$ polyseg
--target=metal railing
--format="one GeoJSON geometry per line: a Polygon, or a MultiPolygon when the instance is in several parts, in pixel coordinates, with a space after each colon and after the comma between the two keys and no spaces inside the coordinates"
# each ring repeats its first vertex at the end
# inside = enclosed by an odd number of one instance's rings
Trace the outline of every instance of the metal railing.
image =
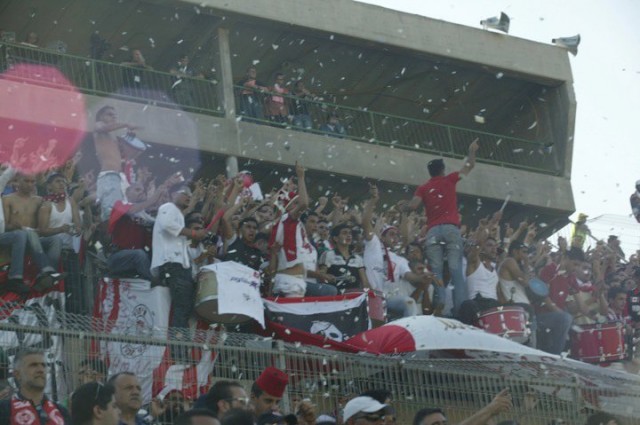
{"type": "MultiPolygon", "coordinates": [[[[246,120],[272,125],[279,125],[319,134],[324,134],[399,148],[458,158],[463,158],[471,141],[478,138],[481,147],[478,153],[478,161],[496,165],[554,175],[561,171],[545,142],[527,140],[436,123],[344,106],[317,99],[306,99],[301,101],[308,112],[308,123],[297,123],[293,104],[301,99],[294,96],[282,95],[291,114],[283,123],[275,123],[269,119],[268,108],[271,97],[268,93],[255,92],[256,106],[264,112],[258,114],[248,109],[242,95],[243,87],[236,87],[238,112],[246,120]],[[338,114],[345,130],[343,135],[321,129],[330,112],[338,114]]],[[[180,77],[146,68],[117,64],[14,43],[1,43],[0,48],[0,70],[5,70],[17,64],[33,64],[53,66],[62,72],[72,84],[82,92],[169,107],[177,107],[189,111],[220,116],[225,113],[218,95],[217,85],[226,83],[191,77],[180,77]]],[[[19,78],[36,83],[43,83],[43,76],[22,66],[22,73],[19,78]]]]}
{"type": "Polygon", "coordinates": [[[224,113],[218,95],[217,81],[185,76],[179,77],[170,73],[157,71],[152,69],[118,64],[71,55],[21,44],[9,43],[0,43],[0,71],[14,69],[13,77],[36,84],[44,84],[51,85],[56,83],[43,74],[41,67],[33,68],[18,65],[43,65],[56,68],[81,92],[122,99],[135,102],[142,102],[167,107],[179,107],[184,110],[222,116],[224,113]]]}
{"type": "MultiPolygon", "coordinates": [[[[104,322],[59,311],[54,315],[48,315],[49,326],[23,324],[18,318],[7,320],[8,313],[0,315],[0,348],[10,356],[20,346],[32,345],[49,349],[48,359],[57,388],[49,390],[55,398],[62,400],[76,387],[78,364],[89,355],[101,357],[109,355],[113,365],[116,356],[123,355],[125,345],[138,355],[132,361],[139,365],[159,363],[164,347],[174,350],[178,347],[215,353],[216,359],[209,374],[213,380],[232,379],[240,381],[248,391],[252,383],[265,367],[272,365],[285,369],[291,378],[283,408],[288,412],[290,399],[294,395],[312,400],[317,404],[319,413],[335,413],[344,399],[369,389],[380,388],[391,390],[400,423],[410,423],[413,414],[422,407],[435,406],[445,409],[452,423],[484,407],[502,388],[510,388],[514,401],[514,409],[496,419],[515,418],[520,424],[547,424],[553,419],[559,418],[572,425],[582,424],[591,410],[603,410],[627,419],[626,425],[640,424],[640,378],[579,363],[546,359],[432,359],[416,353],[409,353],[403,356],[379,356],[347,354],[313,347],[285,343],[256,335],[231,333],[219,329],[193,330],[191,341],[166,343],[176,334],[165,329],[154,328],[152,332],[119,331],[104,322]],[[118,348],[105,352],[108,343],[119,343],[118,348]]],[[[196,362],[188,360],[180,363],[189,366],[196,362]]],[[[0,311],[11,307],[4,304],[0,311]]]]}
{"type": "Polygon", "coordinates": [[[528,170],[548,174],[558,174],[558,170],[550,150],[543,142],[533,141],[404,117],[329,103],[319,98],[306,97],[302,98],[287,94],[274,95],[284,100],[282,110],[284,115],[271,115],[274,109],[273,94],[262,91],[252,91],[240,86],[235,86],[237,111],[245,120],[349,139],[456,158],[464,158],[467,154],[469,144],[476,138],[481,146],[477,154],[478,161],[506,167],[528,170]],[[331,113],[337,115],[344,132],[339,132],[325,126],[331,113]]]}

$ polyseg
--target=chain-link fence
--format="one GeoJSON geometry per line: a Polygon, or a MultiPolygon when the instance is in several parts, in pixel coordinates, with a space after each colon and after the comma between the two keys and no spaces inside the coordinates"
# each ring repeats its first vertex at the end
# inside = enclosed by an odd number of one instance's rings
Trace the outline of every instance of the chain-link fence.
{"type": "Polygon", "coordinates": [[[78,384],[79,365],[86,358],[98,358],[109,362],[110,373],[132,368],[139,376],[148,399],[169,388],[183,389],[198,383],[196,392],[205,391],[208,385],[220,379],[239,380],[247,390],[265,367],[272,365],[288,371],[290,383],[283,405],[285,411],[289,411],[292,396],[309,398],[317,404],[319,413],[336,414],[347,398],[368,389],[385,388],[392,392],[399,423],[409,423],[412,416],[420,407],[433,406],[444,408],[453,423],[484,406],[503,388],[510,388],[515,408],[497,419],[515,418],[521,424],[545,424],[556,418],[571,424],[581,424],[592,410],[603,410],[624,418],[628,424],[640,423],[640,379],[636,376],[563,359],[551,358],[526,358],[485,353],[484,357],[462,352],[419,352],[396,356],[353,355],[297,344],[290,344],[257,335],[232,333],[220,328],[189,330],[188,341],[176,341],[176,333],[163,329],[144,330],[144,323],[135,323],[129,328],[116,331],[110,323],[57,311],[52,315],[44,313],[49,324],[22,324],[25,320],[11,320],[11,306],[5,304],[1,309],[6,313],[0,325],[0,345],[8,360],[19,347],[34,346],[46,349],[50,371],[49,394],[63,401],[78,384]]]}

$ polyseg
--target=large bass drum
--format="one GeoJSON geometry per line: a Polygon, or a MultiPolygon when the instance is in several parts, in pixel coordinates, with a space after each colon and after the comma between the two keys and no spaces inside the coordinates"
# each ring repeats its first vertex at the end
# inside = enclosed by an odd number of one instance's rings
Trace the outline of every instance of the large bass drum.
{"type": "Polygon", "coordinates": [[[218,279],[215,271],[207,270],[202,270],[198,275],[198,281],[195,308],[196,313],[202,318],[210,323],[238,324],[249,321],[251,317],[241,314],[219,314],[218,295],[218,279]]]}

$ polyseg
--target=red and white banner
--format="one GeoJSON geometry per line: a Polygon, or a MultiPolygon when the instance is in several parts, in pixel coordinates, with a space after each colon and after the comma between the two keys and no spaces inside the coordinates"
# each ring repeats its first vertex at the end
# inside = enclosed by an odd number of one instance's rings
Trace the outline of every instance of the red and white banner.
{"type": "Polygon", "coordinates": [[[97,327],[96,331],[116,336],[136,337],[136,340],[119,340],[98,341],[95,354],[104,359],[109,366],[109,375],[125,371],[134,373],[138,378],[142,387],[144,402],[148,402],[161,391],[175,389],[197,396],[209,383],[209,376],[215,360],[215,354],[203,344],[203,348],[190,350],[191,358],[186,365],[175,365],[170,356],[170,348],[165,344],[149,343],[144,340],[168,340],[168,334],[171,300],[168,288],[158,286],[151,289],[150,282],[139,279],[113,279],[105,278],[100,283],[99,294],[94,311],[97,327]]]}

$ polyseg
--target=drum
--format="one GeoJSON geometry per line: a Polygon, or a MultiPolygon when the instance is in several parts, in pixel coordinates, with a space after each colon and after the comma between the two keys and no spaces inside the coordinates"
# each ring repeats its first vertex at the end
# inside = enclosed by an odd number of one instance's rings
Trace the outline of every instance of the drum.
{"type": "Polygon", "coordinates": [[[537,278],[532,278],[528,283],[526,290],[527,296],[532,304],[538,304],[543,302],[549,295],[549,288],[545,282],[537,278]]]}
{"type": "Polygon", "coordinates": [[[369,318],[371,319],[373,327],[377,327],[382,325],[386,323],[387,319],[386,301],[385,300],[384,294],[382,291],[372,290],[367,291],[368,297],[368,310],[369,318]]]}
{"type": "Polygon", "coordinates": [[[571,333],[571,357],[575,359],[590,363],[598,363],[616,361],[625,359],[624,330],[623,324],[616,322],[611,323],[575,326],[571,333]]]}
{"type": "Polygon", "coordinates": [[[198,274],[197,281],[197,290],[195,304],[195,311],[199,316],[210,323],[214,323],[237,324],[249,321],[250,317],[240,314],[219,314],[218,299],[218,281],[216,273],[210,270],[203,270],[198,274]]]}
{"type": "Polygon", "coordinates": [[[501,306],[482,311],[479,315],[477,322],[477,326],[483,329],[487,332],[504,337],[519,343],[524,343],[529,339],[530,331],[527,327],[527,314],[523,307],[515,306],[501,306]]]}

